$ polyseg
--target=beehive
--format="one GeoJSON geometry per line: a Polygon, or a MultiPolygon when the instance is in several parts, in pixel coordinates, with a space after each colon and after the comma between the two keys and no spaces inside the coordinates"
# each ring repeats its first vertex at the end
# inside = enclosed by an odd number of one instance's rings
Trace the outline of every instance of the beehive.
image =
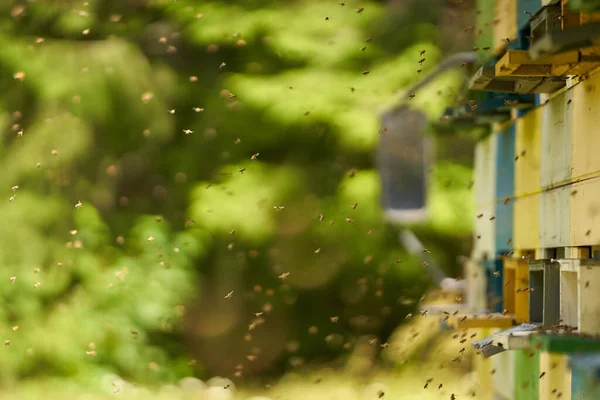
{"type": "Polygon", "coordinates": [[[542,107],[541,140],[541,155],[540,159],[541,175],[541,185],[544,190],[541,195],[540,210],[540,247],[545,248],[552,248],[570,246],[570,209],[571,191],[569,187],[564,185],[571,180],[572,154],[572,110],[571,103],[572,91],[567,91],[555,97],[542,107]]]}
{"type": "Polygon", "coordinates": [[[514,188],[515,194],[513,224],[513,238],[514,248],[520,250],[529,249],[534,250],[539,248],[540,238],[540,222],[540,202],[541,198],[540,185],[541,130],[542,108],[537,108],[516,121],[515,154],[514,158],[515,178],[514,188]]]}
{"type": "Polygon", "coordinates": [[[516,322],[520,323],[529,321],[529,268],[527,260],[508,258],[503,259],[504,272],[503,281],[503,307],[507,310],[508,314],[514,315],[516,322]]]}
{"type": "Polygon", "coordinates": [[[496,252],[507,252],[512,249],[513,231],[513,213],[514,205],[512,199],[514,195],[514,181],[515,165],[514,161],[515,153],[515,125],[511,124],[494,133],[497,137],[496,162],[496,196],[495,219],[493,223],[496,225],[496,229],[495,248],[496,252]]]}
{"type": "Polygon", "coordinates": [[[596,228],[600,223],[600,160],[598,156],[600,149],[600,141],[597,136],[597,130],[600,124],[600,74],[594,74],[587,80],[576,85],[573,89],[572,101],[567,107],[572,108],[572,179],[574,183],[571,188],[570,210],[571,214],[570,235],[572,246],[588,246],[600,244],[600,228],[596,228]]]}

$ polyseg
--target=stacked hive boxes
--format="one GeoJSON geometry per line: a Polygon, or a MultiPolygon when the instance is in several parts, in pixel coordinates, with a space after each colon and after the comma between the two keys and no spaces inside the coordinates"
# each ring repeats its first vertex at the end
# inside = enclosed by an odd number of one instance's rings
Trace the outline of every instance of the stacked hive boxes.
{"type": "MultiPolygon", "coordinates": [[[[500,91],[512,93],[542,93],[536,105],[524,111],[513,112],[510,121],[492,124],[490,134],[477,144],[475,158],[475,177],[476,215],[474,219],[475,240],[467,273],[469,284],[467,295],[471,312],[503,313],[497,318],[485,319],[472,315],[468,327],[481,329],[482,334],[498,338],[508,324],[532,323],[540,327],[519,337],[518,344],[485,360],[479,355],[474,364],[482,387],[490,392],[490,398],[507,399],[599,399],[600,375],[589,371],[600,371],[600,341],[583,336],[600,334],[600,265],[600,221],[600,140],[596,137],[600,122],[600,58],[592,47],[578,48],[576,43],[568,43],[569,31],[599,20],[598,14],[588,14],[600,8],[600,1],[568,0],[481,0],[477,2],[478,14],[476,31],[481,65],[494,66],[499,62],[504,66],[479,80],[471,80],[471,90],[500,91]],[[527,40],[543,40],[524,36],[531,34],[530,22],[538,34],[551,36],[549,48],[560,42],[558,50],[541,58],[536,51],[529,51],[527,40]]],[[[600,39],[590,24],[590,36],[585,43],[600,39]]]]}

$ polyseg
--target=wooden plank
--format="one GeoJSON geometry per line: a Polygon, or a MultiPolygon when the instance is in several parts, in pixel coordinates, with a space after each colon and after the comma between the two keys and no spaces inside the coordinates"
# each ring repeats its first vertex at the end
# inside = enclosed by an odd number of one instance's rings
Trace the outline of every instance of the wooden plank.
{"type": "Polygon", "coordinates": [[[503,199],[510,198],[514,195],[514,174],[515,140],[515,125],[511,124],[502,131],[494,133],[497,137],[497,142],[496,171],[497,175],[496,182],[496,197],[499,201],[496,203],[495,214],[496,233],[495,248],[496,252],[509,251],[512,247],[511,243],[513,234],[513,202],[504,203],[503,199]]]}
{"type": "Polygon", "coordinates": [[[486,294],[486,277],[482,260],[475,260],[471,257],[465,264],[464,272],[467,282],[465,294],[466,294],[467,310],[472,313],[485,311],[487,309],[486,294]]]}
{"type": "MultiPolygon", "coordinates": [[[[539,368],[539,352],[530,350],[519,350],[515,352],[515,374],[516,376],[514,400],[534,400],[538,399],[539,391],[539,377],[540,373],[539,368]]],[[[540,399],[544,400],[548,399],[540,399]]]]}
{"type": "Polygon", "coordinates": [[[524,50],[508,50],[495,65],[495,72],[496,76],[560,76],[580,62],[580,56],[578,51],[570,51],[546,57],[533,59],[530,56],[528,51],[524,50]]]}
{"type": "Polygon", "coordinates": [[[477,143],[475,150],[474,172],[475,176],[474,181],[474,186],[476,215],[473,216],[475,237],[471,258],[477,261],[494,258],[495,254],[495,224],[490,221],[490,218],[495,215],[496,185],[496,176],[497,136],[492,134],[485,139],[477,143]]]}
{"type": "Polygon", "coordinates": [[[572,107],[573,119],[572,135],[573,157],[573,177],[579,177],[588,173],[600,171],[600,158],[598,156],[600,149],[600,142],[597,138],[596,131],[600,123],[600,74],[594,74],[588,79],[576,85],[573,89],[573,94],[572,103],[568,106],[572,107]]]}
{"type": "MultiPolygon", "coordinates": [[[[572,156],[572,126],[573,114],[572,99],[573,91],[569,90],[554,97],[546,104],[542,106],[541,139],[541,153],[540,162],[541,174],[540,178],[542,187],[556,185],[571,178],[572,156]]],[[[564,247],[570,245],[570,211],[571,191],[569,187],[563,187],[542,193],[540,204],[540,247],[547,248],[564,247]]]]}
{"type": "Polygon", "coordinates": [[[518,30],[517,25],[517,0],[494,0],[494,15],[493,46],[494,55],[503,52],[507,45],[506,39],[512,40],[516,38],[518,30]]]}
{"type": "Polygon", "coordinates": [[[583,353],[589,353],[591,352],[600,353],[600,340],[588,337],[563,334],[538,334],[530,337],[531,347],[544,352],[560,354],[583,353]]]}
{"type": "Polygon", "coordinates": [[[541,123],[543,108],[537,108],[516,121],[515,154],[515,198],[513,224],[514,228],[513,239],[515,249],[519,250],[528,249],[535,249],[539,247],[540,237],[539,211],[541,195],[527,195],[540,189],[541,157],[541,123]]]}
{"type": "Polygon", "coordinates": [[[570,242],[571,246],[591,246],[600,243],[600,178],[595,178],[571,185],[570,200],[570,242]]]}
{"type": "Polygon", "coordinates": [[[493,344],[499,346],[505,350],[517,350],[528,349],[531,347],[530,342],[530,336],[536,333],[533,331],[528,331],[524,332],[517,332],[508,334],[504,333],[498,333],[493,335],[493,344]]]}
{"type": "Polygon", "coordinates": [[[513,314],[517,323],[529,322],[529,269],[527,260],[521,259],[513,259],[505,257],[503,260],[504,266],[504,291],[503,293],[504,307],[509,314],[513,314]]]}
{"type": "Polygon", "coordinates": [[[494,392],[501,397],[495,397],[502,399],[513,399],[515,391],[515,356],[516,352],[508,351],[492,356],[492,365],[495,372],[493,378],[494,392]]]}
{"type": "Polygon", "coordinates": [[[566,91],[553,98],[546,104],[542,108],[541,135],[541,145],[542,149],[540,162],[541,172],[541,186],[543,187],[561,182],[571,178],[572,154],[573,99],[572,101],[573,91],[566,91]]]}
{"type": "Polygon", "coordinates": [[[561,400],[569,400],[571,397],[571,370],[568,363],[569,357],[564,354],[555,354],[545,351],[541,351],[539,358],[539,369],[540,373],[539,382],[539,399],[549,399],[556,398],[558,393],[562,393],[561,400]]]}
{"type": "Polygon", "coordinates": [[[600,334],[600,296],[598,296],[600,289],[600,260],[589,260],[590,262],[581,267],[579,273],[579,297],[578,301],[579,313],[578,323],[579,331],[583,333],[595,335],[600,334]]]}
{"type": "Polygon", "coordinates": [[[560,289],[561,317],[563,324],[577,327],[579,332],[587,334],[596,335],[600,334],[600,299],[597,294],[600,286],[600,260],[590,259],[584,259],[578,260],[575,259],[571,260],[558,260],[561,266],[560,289]]]}
{"type": "Polygon", "coordinates": [[[503,312],[505,306],[503,293],[504,289],[503,283],[504,281],[504,273],[502,260],[495,258],[485,262],[485,266],[487,283],[487,294],[488,310],[495,312],[503,312]]]}
{"type": "Polygon", "coordinates": [[[573,400],[594,400],[600,398],[600,383],[598,378],[600,375],[600,355],[592,354],[584,354],[582,355],[575,355],[570,358],[569,362],[572,373],[572,390],[571,395],[573,400]]]}
{"type": "Polygon", "coordinates": [[[494,44],[493,30],[494,26],[493,22],[494,18],[494,2],[489,0],[476,0],[476,8],[477,10],[475,26],[475,46],[479,49],[477,54],[478,58],[478,65],[481,65],[489,56],[489,52],[482,50],[485,48],[492,48],[494,44]]]}
{"type": "MultiPolygon", "coordinates": [[[[476,392],[478,396],[489,396],[487,397],[481,397],[484,399],[491,398],[489,394],[491,394],[493,390],[492,369],[493,369],[492,358],[481,357],[479,354],[474,353],[472,357],[473,368],[476,378],[476,392]]],[[[488,328],[484,328],[479,331],[481,337],[486,337],[492,335],[494,329],[488,328]]]]}
{"type": "Polygon", "coordinates": [[[572,50],[577,50],[595,45],[598,40],[598,36],[600,31],[600,23],[593,22],[588,24],[570,28],[564,31],[556,32],[552,32],[545,35],[534,41],[529,48],[529,52],[531,59],[536,59],[572,50]]]}
{"type": "Polygon", "coordinates": [[[456,329],[477,328],[492,328],[507,329],[515,325],[512,316],[505,316],[500,313],[496,313],[494,314],[479,314],[481,315],[473,314],[460,314],[448,318],[447,322],[448,326],[456,329]]]}
{"type": "Polygon", "coordinates": [[[515,251],[528,250],[534,250],[540,247],[540,215],[542,194],[535,194],[522,197],[518,197],[514,200],[513,231],[513,244],[515,251]]]}

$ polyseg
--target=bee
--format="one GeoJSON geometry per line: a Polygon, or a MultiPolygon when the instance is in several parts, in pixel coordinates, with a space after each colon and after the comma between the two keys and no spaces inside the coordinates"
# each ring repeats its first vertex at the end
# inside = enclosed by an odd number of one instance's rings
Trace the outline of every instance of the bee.
{"type": "Polygon", "coordinates": [[[493,216],[489,218],[490,221],[494,221],[496,218],[497,217],[493,216]]]}
{"type": "Polygon", "coordinates": [[[251,160],[257,160],[258,157],[260,153],[256,153],[251,156],[251,160]]]}
{"type": "Polygon", "coordinates": [[[238,171],[242,174],[246,171],[246,168],[242,168],[238,171]]]}
{"type": "Polygon", "coordinates": [[[424,248],[422,252],[425,253],[430,253],[430,250],[429,250],[425,248],[424,248]]]}
{"type": "Polygon", "coordinates": [[[477,215],[477,219],[481,219],[482,218],[484,214],[482,213],[477,215]]]}
{"type": "Polygon", "coordinates": [[[356,203],[352,205],[352,210],[355,210],[357,208],[358,204],[359,203],[356,203]]]}
{"type": "Polygon", "coordinates": [[[232,298],[233,292],[234,291],[229,291],[231,292],[227,293],[225,297],[223,298],[228,299],[232,298]]]}
{"type": "Polygon", "coordinates": [[[325,218],[323,214],[320,214],[319,216],[319,220],[320,222],[324,221],[324,217],[325,218]]]}
{"type": "Polygon", "coordinates": [[[273,208],[277,211],[279,212],[284,209],[284,206],[274,206],[273,208]]]}
{"type": "Polygon", "coordinates": [[[426,50],[420,50],[419,55],[422,56],[426,53],[426,50]]]}
{"type": "Polygon", "coordinates": [[[409,94],[409,99],[412,100],[415,96],[415,94],[411,94],[410,96],[409,94]]]}
{"type": "Polygon", "coordinates": [[[357,14],[358,12],[359,14],[363,12],[364,10],[364,8],[360,8],[357,10],[357,14]]]}
{"type": "Polygon", "coordinates": [[[364,76],[368,75],[370,72],[371,71],[363,71],[362,74],[364,76]]]}
{"type": "Polygon", "coordinates": [[[333,323],[337,323],[339,320],[339,316],[333,316],[335,317],[330,317],[331,322],[333,323]]]}
{"type": "Polygon", "coordinates": [[[418,62],[421,66],[425,60],[426,62],[426,59],[424,58],[420,59],[418,62]]]}
{"type": "Polygon", "coordinates": [[[363,52],[367,49],[366,45],[365,47],[364,45],[360,50],[363,52]]]}
{"type": "Polygon", "coordinates": [[[284,272],[286,273],[281,273],[283,274],[279,275],[279,277],[281,280],[285,280],[290,274],[290,272],[284,272]]]}

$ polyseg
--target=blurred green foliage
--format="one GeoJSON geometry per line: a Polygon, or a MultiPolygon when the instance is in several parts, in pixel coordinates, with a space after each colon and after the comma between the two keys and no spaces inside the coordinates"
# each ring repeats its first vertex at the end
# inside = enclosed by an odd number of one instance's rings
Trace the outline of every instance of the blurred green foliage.
{"type": "MultiPolygon", "coordinates": [[[[431,70],[442,53],[434,43],[437,7],[416,7],[399,19],[381,3],[365,1],[358,5],[317,0],[291,1],[111,0],[13,2],[0,3],[0,122],[3,134],[0,144],[1,192],[0,257],[3,266],[0,287],[0,338],[6,342],[0,353],[0,384],[9,385],[22,378],[61,376],[86,380],[109,371],[139,382],[169,381],[205,370],[231,374],[238,363],[249,373],[285,368],[293,339],[301,345],[293,354],[304,359],[330,358],[344,352],[343,344],[366,332],[386,337],[413,308],[429,283],[420,265],[400,248],[394,229],[384,223],[379,203],[380,183],[372,162],[379,136],[378,109],[395,99],[395,92],[431,70]],[[266,308],[265,323],[252,336],[266,335],[268,362],[249,363],[245,357],[256,343],[243,341],[254,312],[266,308]],[[412,34],[384,28],[410,22],[412,34]],[[335,346],[326,339],[334,332],[344,339],[335,346]],[[420,50],[426,50],[427,63],[417,65],[420,50]],[[340,322],[333,326],[329,318],[339,314],[340,322]],[[318,328],[317,335],[307,332],[312,325],[318,328]],[[409,46],[390,48],[390,42],[409,46]],[[233,289],[231,302],[223,297],[233,289]],[[285,282],[277,276],[290,272],[285,282]]],[[[468,251],[471,207],[469,191],[470,168],[443,158],[433,169],[431,200],[432,224],[419,228],[432,252],[447,271],[455,269],[455,255],[468,251]]],[[[450,71],[410,103],[437,119],[460,83],[460,75],[450,71]]]]}

